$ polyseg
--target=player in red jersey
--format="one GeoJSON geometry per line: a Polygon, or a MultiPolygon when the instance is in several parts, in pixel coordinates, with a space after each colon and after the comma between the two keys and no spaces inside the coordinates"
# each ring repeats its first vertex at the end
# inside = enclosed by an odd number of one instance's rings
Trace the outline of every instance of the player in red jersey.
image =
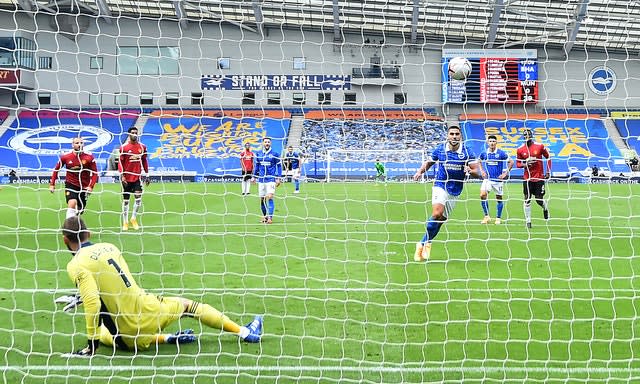
{"type": "Polygon", "coordinates": [[[59,171],[64,165],[67,169],[65,183],[65,195],[67,203],[67,209],[66,218],[82,214],[87,204],[87,199],[98,179],[97,166],[93,155],[83,152],[83,138],[77,137],[72,140],[72,151],[61,156],[54,169],[50,182],[49,190],[52,194],[55,190],[55,186],[59,171]]]}
{"type": "Polygon", "coordinates": [[[253,173],[254,167],[254,160],[255,156],[253,152],[251,151],[251,147],[249,143],[245,143],[245,149],[240,155],[240,159],[242,171],[242,195],[249,195],[250,193],[251,181],[253,173]]]}
{"type": "Polygon", "coordinates": [[[139,226],[137,219],[137,215],[142,203],[142,191],[141,178],[148,186],[148,178],[142,174],[142,170],[146,175],[148,173],[147,147],[139,142],[138,130],[135,126],[128,129],[129,137],[128,142],[121,146],[120,151],[120,157],[118,165],[123,189],[123,208],[122,217],[123,223],[122,230],[128,230],[128,221],[130,195],[133,193],[135,198],[130,222],[134,230],[138,230],[139,226]]]}
{"type": "Polygon", "coordinates": [[[526,129],[524,133],[525,143],[517,149],[517,159],[516,166],[519,168],[524,168],[524,179],[523,183],[525,219],[527,228],[531,228],[531,197],[534,196],[537,204],[542,207],[544,218],[549,220],[549,212],[547,204],[544,199],[545,191],[545,179],[550,178],[551,166],[551,161],[549,153],[543,144],[537,143],[533,140],[533,135],[531,129],[526,129]],[[544,170],[543,158],[547,158],[547,170],[545,174],[544,170]]]}

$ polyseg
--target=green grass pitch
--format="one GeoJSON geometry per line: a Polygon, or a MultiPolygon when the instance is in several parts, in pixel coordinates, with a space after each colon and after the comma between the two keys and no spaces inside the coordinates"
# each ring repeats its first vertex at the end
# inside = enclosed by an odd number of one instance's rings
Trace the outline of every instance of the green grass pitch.
{"type": "Polygon", "coordinates": [[[260,223],[258,196],[240,197],[240,184],[155,184],[145,192],[141,231],[120,232],[120,198],[118,184],[98,185],[84,217],[93,232],[93,240],[116,243],[123,251],[139,284],[150,292],[182,296],[209,303],[240,323],[248,323],[255,314],[265,314],[265,337],[260,345],[241,344],[235,336],[204,328],[189,318],[169,329],[195,328],[200,341],[178,348],[167,345],[142,353],[115,352],[105,347],[91,360],[62,358],[61,354],[83,347],[86,340],[82,310],[70,316],[54,306],[54,297],[74,290],[64,270],[70,255],[61,240],[59,227],[64,214],[64,200],[60,189],[53,195],[40,185],[4,186],[0,192],[0,342],[4,382],[93,383],[101,381],[141,383],[282,382],[418,383],[423,382],[631,382],[640,380],[640,228],[639,186],[619,185],[549,184],[551,220],[545,223],[540,207],[533,206],[533,230],[527,231],[523,223],[521,183],[509,184],[503,225],[482,225],[477,183],[468,185],[452,216],[435,241],[431,260],[425,263],[412,262],[414,246],[424,232],[424,223],[430,212],[430,184],[303,183],[301,194],[293,195],[291,183],[277,189],[275,224],[267,226],[260,223]]]}

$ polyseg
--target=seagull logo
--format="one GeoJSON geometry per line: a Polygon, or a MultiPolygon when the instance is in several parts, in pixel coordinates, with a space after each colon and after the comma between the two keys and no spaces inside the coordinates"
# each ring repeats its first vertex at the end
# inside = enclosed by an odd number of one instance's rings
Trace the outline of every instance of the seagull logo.
{"type": "Polygon", "coordinates": [[[205,85],[218,87],[221,85],[222,81],[222,79],[220,78],[209,78],[211,79],[203,80],[203,81],[205,85]]]}
{"type": "Polygon", "coordinates": [[[84,150],[88,152],[99,149],[110,143],[113,139],[112,133],[100,127],[81,125],[56,125],[24,130],[17,134],[8,142],[8,146],[17,152],[37,156],[56,156],[70,151],[73,139],[80,136],[85,142],[84,150]]]}
{"type": "Polygon", "coordinates": [[[346,83],[346,81],[339,79],[341,80],[328,80],[327,82],[332,85],[338,87],[344,86],[346,83]]]}
{"type": "Polygon", "coordinates": [[[614,80],[610,77],[606,78],[601,77],[597,77],[592,79],[593,84],[597,84],[606,85],[613,81],[614,80]]]}
{"type": "Polygon", "coordinates": [[[615,72],[611,68],[604,66],[600,66],[594,68],[589,74],[589,86],[592,91],[598,95],[607,95],[611,93],[616,88],[617,78],[615,72]]]}

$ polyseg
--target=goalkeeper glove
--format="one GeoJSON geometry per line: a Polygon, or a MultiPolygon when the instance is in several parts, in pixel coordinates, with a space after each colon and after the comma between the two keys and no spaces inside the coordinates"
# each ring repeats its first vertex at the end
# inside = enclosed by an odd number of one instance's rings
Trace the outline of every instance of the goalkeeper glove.
{"type": "Polygon", "coordinates": [[[99,345],[99,340],[88,340],[88,345],[84,348],[72,353],[63,354],[63,357],[89,357],[94,355],[99,345]]]}
{"type": "Polygon", "coordinates": [[[79,294],[76,294],[72,295],[67,295],[56,298],[54,302],[57,304],[66,304],[63,308],[64,313],[65,312],[70,312],[83,303],[82,299],[79,294]]]}
{"type": "Polygon", "coordinates": [[[167,335],[165,339],[166,343],[171,344],[183,344],[195,342],[197,338],[194,334],[194,331],[191,329],[187,329],[183,331],[177,331],[175,334],[167,335]]]}

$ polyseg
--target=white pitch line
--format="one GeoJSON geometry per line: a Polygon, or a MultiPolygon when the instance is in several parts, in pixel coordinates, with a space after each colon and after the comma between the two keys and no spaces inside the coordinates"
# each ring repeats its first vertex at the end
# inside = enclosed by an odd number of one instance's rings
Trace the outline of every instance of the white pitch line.
{"type": "Polygon", "coordinates": [[[292,366],[176,366],[137,366],[128,364],[121,366],[101,366],[93,364],[89,365],[34,365],[20,366],[10,365],[0,366],[3,371],[32,372],[70,372],[74,371],[81,372],[94,371],[109,372],[184,372],[189,374],[200,373],[243,372],[271,372],[275,373],[290,372],[309,372],[313,373],[332,372],[383,373],[446,373],[493,374],[508,373],[512,374],[533,373],[542,373],[566,375],[603,374],[631,374],[635,375],[640,373],[640,368],[583,367],[568,367],[514,366],[510,367],[498,366],[441,367],[437,366],[418,367],[386,366],[292,366]]]}
{"type": "MultiPolygon", "coordinates": [[[[500,293],[548,293],[553,292],[580,293],[594,293],[598,292],[607,293],[636,292],[635,288],[577,288],[573,289],[561,288],[443,288],[430,288],[423,283],[419,284],[406,285],[406,288],[369,288],[363,287],[359,288],[351,287],[334,287],[310,288],[296,287],[298,288],[279,288],[275,287],[259,288],[170,288],[145,289],[145,291],[154,293],[173,292],[179,292],[195,294],[208,293],[217,293],[276,292],[319,292],[323,293],[330,292],[347,293],[351,292],[366,293],[392,293],[397,292],[401,293],[408,292],[417,293],[415,289],[420,288],[420,292],[427,293],[443,292],[482,293],[489,293],[493,292],[500,293]]],[[[32,294],[36,293],[59,294],[73,293],[77,291],[69,288],[53,289],[22,288],[0,288],[0,293],[23,293],[32,294]]]]}

